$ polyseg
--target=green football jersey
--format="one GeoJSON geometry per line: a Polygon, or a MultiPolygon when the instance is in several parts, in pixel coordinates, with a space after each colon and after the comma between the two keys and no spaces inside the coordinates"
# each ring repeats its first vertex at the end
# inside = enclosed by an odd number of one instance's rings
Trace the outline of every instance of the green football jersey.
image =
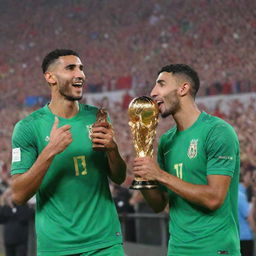
{"type": "Polygon", "coordinates": [[[223,204],[219,209],[212,211],[188,201],[179,196],[171,190],[167,189],[170,206],[170,216],[169,227],[170,237],[168,249],[168,256],[190,256],[188,255],[205,256],[228,255],[236,256],[240,255],[240,246],[238,220],[238,190],[240,158],[238,138],[233,128],[227,123],[221,119],[202,112],[196,122],[190,127],[183,131],[178,131],[176,126],[163,135],[160,140],[158,152],[158,161],[161,168],[167,172],[189,183],[203,185],[207,184],[207,175],[227,175],[231,177],[231,183],[227,195],[223,204]]]}
{"type": "MultiPolygon", "coordinates": [[[[62,153],[56,155],[50,166],[36,195],[36,225],[38,256],[54,256],[75,254],[107,247],[115,244],[122,243],[122,238],[120,226],[115,206],[110,193],[107,173],[109,169],[106,153],[102,151],[93,151],[90,136],[90,130],[92,125],[96,120],[97,108],[92,106],[79,104],[79,111],[77,115],[69,119],[59,117],[59,127],[67,124],[71,126],[72,142],[62,153]]],[[[49,142],[50,134],[54,121],[54,116],[46,104],[46,106],[34,112],[24,119],[17,123],[14,129],[12,141],[13,153],[11,175],[25,173],[33,164],[41,152],[49,142]]]]}

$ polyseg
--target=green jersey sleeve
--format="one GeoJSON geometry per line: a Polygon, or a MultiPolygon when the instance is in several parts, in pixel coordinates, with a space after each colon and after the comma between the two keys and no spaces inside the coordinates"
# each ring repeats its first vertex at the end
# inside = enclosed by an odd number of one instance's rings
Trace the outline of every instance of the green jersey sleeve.
{"type": "Polygon", "coordinates": [[[224,175],[233,176],[236,164],[237,159],[239,156],[239,144],[237,136],[234,130],[230,125],[223,123],[224,124],[219,124],[213,128],[211,132],[209,133],[208,138],[206,142],[207,164],[207,175],[224,175]]]}
{"type": "Polygon", "coordinates": [[[22,121],[17,123],[14,129],[12,137],[12,158],[11,175],[23,173],[27,171],[33,164],[35,161],[37,157],[37,151],[35,145],[34,133],[33,132],[30,125],[26,122],[22,121]]]}
{"type": "MultiPolygon", "coordinates": [[[[164,156],[164,144],[163,146],[164,140],[164,135],[162,136],[161,137],[159,141],[158,149],[157,160],[160,168],[165,171],[164,156]]],[[[159,189],[162,191],[167,192],[167,188],[164,185],[160,184],[159,185],[159,189]]]]}

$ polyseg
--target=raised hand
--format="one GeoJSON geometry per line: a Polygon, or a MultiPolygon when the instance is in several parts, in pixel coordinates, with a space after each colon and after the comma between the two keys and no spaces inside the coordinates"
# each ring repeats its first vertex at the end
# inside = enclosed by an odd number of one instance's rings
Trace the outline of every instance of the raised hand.
{"type": "Polygon", "coordinates": [[[72,136],[70,130],[71,126],[69,125],[65,125],[59,128],[58,129],[59,120],[56,116],[55,119],[50,135],[50,141],[48,145],[54,152],[54,154],[58,154],[65,150],[67,147],[72,141],[72,136]]]}
{"type": "Polygon", "coordinates": [[[98,150],[107,150],[105,151],[116,149],[117,147],[117,146],[114,140],[114,133],[112,127],[106,122],[100,122],[102,123],[98,123],[93,126],[92,130],[91,139],[92,137],[93,148],[95,148],[98,150]]]}

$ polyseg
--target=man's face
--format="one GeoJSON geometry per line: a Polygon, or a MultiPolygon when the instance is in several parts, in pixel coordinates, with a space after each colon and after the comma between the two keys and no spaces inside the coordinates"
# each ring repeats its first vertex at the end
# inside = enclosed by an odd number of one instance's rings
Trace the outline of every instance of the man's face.
{"type": "Polygon", "coordinates": [[[49,72],[52,72],[55,78],[58,91],[66,100],[73,101],[79,100],[82,98],[83,92],[83,87],[85,80],[85,75],[83,71],[83,66],[81,61],[77,56],[71,55],[67,55],[69,56],[63,56],[59,57],[57,61],[49,68],[49,72]]]}
{"type": "Polygon", "coordinates": [[[167,72],[163,72],[161,73],[160,73],[156,81],[156,83],[154,87],[151,92],[151,97],[157,102],[161,116],[166,117],[170,115],[174,115],[180,108],[180,103],[178,95],[178,84],[177,80],[172,73],[167,72]]]}

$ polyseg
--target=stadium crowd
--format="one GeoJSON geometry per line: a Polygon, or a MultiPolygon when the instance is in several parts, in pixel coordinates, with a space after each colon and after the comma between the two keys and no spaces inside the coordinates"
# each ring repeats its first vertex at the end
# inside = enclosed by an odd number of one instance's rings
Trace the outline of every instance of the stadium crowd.
{"type": "Polygon", "coordinates": [[[132,6],[129,1],[121,0],[76,1],[60,0],[52,2],[44,0],[22,2],[17,0],[2,0],[2,11],[0,27],[1,38],[0,45],[1,50],[0,65],[1,106],[12,104],[21,105],[28,95],[47,95],[48,91],[43,80],[40,68],[42,56],[54,48],[71,48],[77,50],[86,64],[86,71],[88,78],[88,91],[97,92],[132,87],[140,93],[148,92],[148,85],[154,78],[159,67],[171,62],[182,62],[191,65],[198,71],[202,81],[201,95],[225,94],[256,91],[255,78],[255,32],[256,28],[255,1],[251,0],[245,2],[228,0],[223,4],[222,0],[213,1],[209,0],[183,1],[149,0],[146,5],[144,1],[134,0],[132,6]]]}

